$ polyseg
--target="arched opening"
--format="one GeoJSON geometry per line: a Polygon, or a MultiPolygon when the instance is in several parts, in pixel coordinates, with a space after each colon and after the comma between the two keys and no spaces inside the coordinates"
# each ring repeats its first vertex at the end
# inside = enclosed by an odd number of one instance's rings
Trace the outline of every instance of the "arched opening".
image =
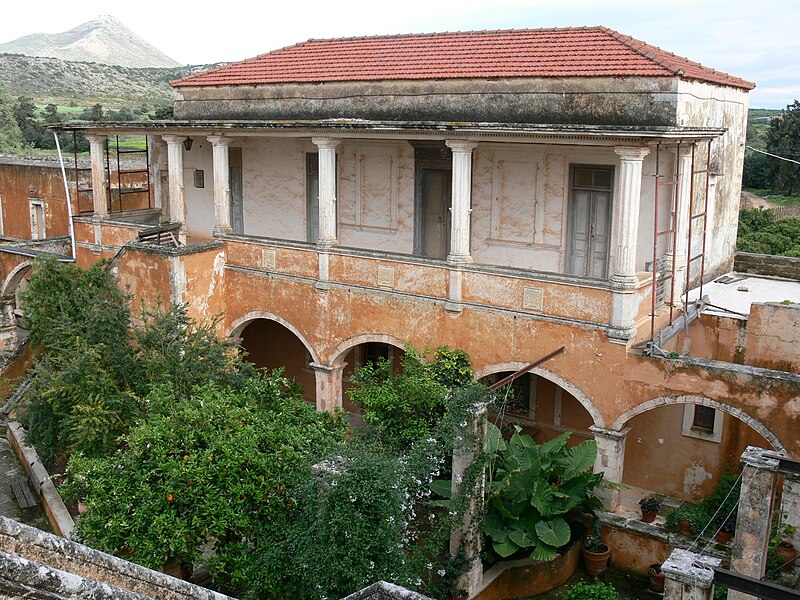
{"type": "Polygon", "coordinates": [[[782,450],[782,445],[764,425],[738,410],[707,398],[688,396],[679,396],[648,401],[619,418],[613,429],[629,428],[626,440],[622,482],[632,488],[634,494],[642,495],[641,489],[681,499],[698,500],[710,494],[714,485],[727,465],[736,465],[747,445],[782,450]]]}
{"type": "Polygon", "coordinates": [[[402,368],[402,359],[406,352],[402,347],[386,340],[384,336],[376,336],[375,341],[363,341],[343,351],[342,360],[345,364],[342,374],[342,408],[349,413],[360,414],[360,408],[351,401],[348,391],[355,385],[350,380],[357,369],[369,363],[375,364],[381,360],[389,361],[393,373],[399,373],[402,368]]]}
{"type": "MultiPolygon", "coordinates": [[[[541,369],[537,369],[523,375],[511,383],[498,390],[500,401],[503,407],[495,417],[497,424],[515,423],[522,427],[522,432],[531,436],[538,443],[543,443],[567,431],[572,432],[569,444],[574,445],[595,437],[589,428],[597,422],[599,414],[594,415],[586,408],[587,398],[583,398],[583,403],[575,396],[580,393],[577,388],[569,389],[554,379],[560,379],[541,369]]],[[[516,371],[506,365],[507,370],[500,370],[483,375],[479,380],[491,386],[516,371]]]]}
{"type": "Polygon", "coordinates": [[[247,354],[247,359],[257,367],[273,369],[283,367],[285,376],[297,383],[302,389],[303,396],[308,402],[316,403],[315,375],[311,365],[314,361],[311,353],[302,340],[291,329],[276,321],[265,318],[256,318],[238,327],[233,331],[239,335],[241,345],[247,354]]]}

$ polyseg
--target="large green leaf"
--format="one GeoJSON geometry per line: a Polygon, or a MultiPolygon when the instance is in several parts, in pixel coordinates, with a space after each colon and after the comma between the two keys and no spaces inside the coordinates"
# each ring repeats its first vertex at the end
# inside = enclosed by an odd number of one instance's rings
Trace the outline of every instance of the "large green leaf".
{"type": "Polygon", "coordinates": [[[491,421],[487,423],[488,434],[487,437],[488,452],[492,454],[506,450],[506,444],[503,439],[501,430],[491,421]]]}
{"type": "Polygon", "coordinates": [[[563,546],[569,542],[571,533],[569,526],[565,520],[561,518],[556,518],[551,520],[544,520],[537,523],[535,527],[536,534],[541,542],[555,548],[563,546]]]}
{"type": "Polygon", "coordinates": [[[545,517],[550,515],[558,510],[557,500],[554,496],[554,489],[547,481],[537,480],[532,490],[530,504],[538,510],[545,517]]]}
{"type": "Polygon", "coordinates": [[[500,557],[505,558],[516,552],[519,548],[517,545],[510,541],[496,543],[498,542],[493,543],[493,549],[500,557]]]}
{"type": "Polygon", "coordinates": [[[433,480],[430,484],[430,489],[437,495],[447,499],[451,498],[452,494],[452,480],[433,480]]]}
{"type": "Polygon", "coordinates": [[[509,533],[509,539],[513,542],[518,546],[522,548],[527,548],[533,546],[536,542],[536,540],[532,538],[524,531],[516,531],[516,530],[509,533]]]}
{"type": "Polygon", "coordinates": [[[534,560],[545,561],[550,561],[554,560],[557,556],[557,549],[553,547],[546,544],[540,542],[535,548],[529,557],[534,560]]]}
{"type": "Polygon", "coordinates": [[[572,448],[567,449],[566,455],[563,459],[559,461],[564,470],[562,475],[566,480],[576,476],[590,469],[594,465],[597,455],[597,450],[596,445],[592,440],[588,440],[572,448]]]}

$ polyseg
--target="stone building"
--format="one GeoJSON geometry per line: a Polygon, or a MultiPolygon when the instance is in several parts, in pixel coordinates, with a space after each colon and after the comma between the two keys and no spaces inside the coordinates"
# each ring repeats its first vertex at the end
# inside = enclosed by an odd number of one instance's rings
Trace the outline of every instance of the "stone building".
{"type": "Polygon", "coordinates": [[[398,359],[407,343],[418,349],[447,345],[467,350],[480,379],[513,372],[563,347],[564,351],[519,379],[508,411],[541,440],[570,429],[578,440],[594,437],[601,451],[597,466],[609,479],[681,497],[697,497],[708,490],[723,461],[736,459],[749,444],[800,454],[800,378],[795,374],[797,350],[783,334],[797,329],[800,283],[783,280],[771,287],[759,278],[720,280],[733,265],[749,89],[754,85],[602,27],[406,35],[310,41],[175,81],[175,121],[86,126],[92,149],[91,183],[77,183],[71,194],[93,199],[93,212],[74,217],[77,263],[85,265],[107,257],[138,299],[186,302],[197,318],[223,313],[220,335],[239,338],[257,366],[285,366],[320,410],[351,407],[345,393],[353,367],[380,356],[398,359]],[[109,168],[105,148],[130,134],[148,137],[147,201],[127,206],[109,168]],[[744,310],[724,305],[745,300],[744,310]]]}

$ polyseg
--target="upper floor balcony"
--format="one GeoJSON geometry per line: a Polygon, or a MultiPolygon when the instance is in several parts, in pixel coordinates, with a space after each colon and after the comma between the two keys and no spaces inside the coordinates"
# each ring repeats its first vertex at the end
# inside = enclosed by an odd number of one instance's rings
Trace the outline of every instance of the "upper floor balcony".
{"type": "MultiPolygon", "coordinates": [[[[469,131],[409,126],[388,130],[375,124],[253,127],[227,125],[210,128],[196,122],[160,135],[148,134],[150,197],[163,222],[180,224],[179,237],[183,243],[214,238],[225,240],[227,268],[257,270],[314,281],[320,290],[330,285],[355,285],[442,301],[447,310],[457,312],[468,304],[533,314],[607,329],[612,340],[625,343],[641,337],[662,305],[679,306],[688,275],[697,278],[703,262],[709,271],[729,259],[719,252],[694,260],[703,250],[709,216],[719,212],[711,146],[718,130],[613,131],[595,127],[500,131],[472,127],[469,131]]],[[[99,129],[90,136],[93,158],[94,219],[108,219],[108,184],[102,160],[108,133],[137,133],[99,129]]]]}

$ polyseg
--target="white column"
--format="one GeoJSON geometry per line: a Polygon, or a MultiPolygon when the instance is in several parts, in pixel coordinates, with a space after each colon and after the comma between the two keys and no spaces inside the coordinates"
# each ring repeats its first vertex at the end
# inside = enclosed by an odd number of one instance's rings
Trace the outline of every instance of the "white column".
{"type": "Polygon", "coordinates": [[[87,134],[86,137],[90,145],[93,199],[93,211],[96,216],[104,216],[108,214],[108,202],[106,176],[105,147],[107,136],[95,134],[87,134]]]}
{"type": "Polygon", "coordinates": [[[346,365],[336,366],[331,366],[314,363],[309,364],[313,370],[315,375],[316,399],[316,406],[318,411],[325,412],[333,412],[335,408],[342,406],[342,378],[343,370],[346,365]]]}
{"type": "Polygon", "coordinates": [[[452,263],[462,263],[473,262],[470,253],[470,217],[471,209],[472,165],[472,151],[477,145],[476,143],[462,140],[447,140],[446,144],[452,151],[451,224],[451,230],[450,251],[446,260],[452,263]]]}
{"type": "Polygon", "coordinates": [[[212,144],[213,161],[214,195],[215,225],[213,231],[214,235],[224,235],[232,232],[231,221],[231,203],[229,153],[228,147],[233,139],[220,136],[211,136],[207,138],[212,144]]]}
{"type": "Polygon", "coordinates": [[[186,234],[186,211],[184,193],[183,166],[183,144],[187,136],[165,135],[161,138],[167,143],[168,155],[169,201],[170,222],[181,224],[179,236],[181,242],[185,244],[186,234]]]}
{"type": "Polygon", "coordinates": [[[692,204],[691,194],[692,190],[692,146],[681,145],[680,152],[676,152],[676,158],[679,162],[679,184],[676,190],[677,194],[675,228],[676,241],[675,246],[675,254],[673,258],[675,269],[675,296],[672,303],[678,305],[685,290],[688,242],[689,211],[692,204]]]}
{"type": "MultiPolygon", "coordinates": [[[[590,425],[590,430],[594,435],[597,447],[597,457],[594,472],[604,472],[604,480],[615,483],[621,483],[623,475],[626,437],[631,428],[625,428],[621,430],[610,430],[590,425]]],[[[606,511],[613,512],[619,508],[621,492],[616,489],[604,489],[600,492],[606,511]]]]}
{"type": "Polygon", "coordinates": [[[682,549],[674,549],[662,566],[662,572],[665,577],[664,600],[710,600],[714,589],[714,568],[720,565],[722,559],[700,554],[696,554],[682,549]]]}
{"type": "Polygon", "coordinates": [[[319,165],[319,236],[317,245],[324,248],[331,247],[337,243],[336,226],[336,147],[342,142],[338,139],[326,138],[313,138],[312,142],[318,147],[319,165]]]}
{"type": "Polygon", "coordinates": [[[611,277],[621,283],[636,283],[636,260],[640,203],[642,184],[642,166],[643,160],[650,152],[648,147],[615,147],[615,152],[620,158],[619,187],[618,194],[619,200],[616,221],[617,246],[616,263],[611,277]]]}

